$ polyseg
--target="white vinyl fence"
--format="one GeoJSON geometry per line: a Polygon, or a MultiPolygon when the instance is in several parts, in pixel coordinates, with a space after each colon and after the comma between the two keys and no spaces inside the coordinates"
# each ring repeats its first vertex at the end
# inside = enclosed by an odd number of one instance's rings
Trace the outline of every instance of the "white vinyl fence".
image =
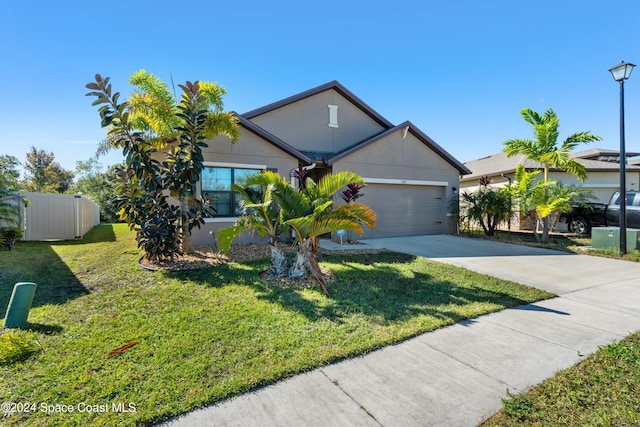
{"type": "Polygon", "coordinates": [[[20,202],[20,224],[23,233],[22,240],[64,240],[81,239],[91,228],[100,223],[100,213],[99,206],[91,200],[80,195],[32,193],[33,192],[21,192],[17,194],[30,202],[26,203],[20,202]]]}

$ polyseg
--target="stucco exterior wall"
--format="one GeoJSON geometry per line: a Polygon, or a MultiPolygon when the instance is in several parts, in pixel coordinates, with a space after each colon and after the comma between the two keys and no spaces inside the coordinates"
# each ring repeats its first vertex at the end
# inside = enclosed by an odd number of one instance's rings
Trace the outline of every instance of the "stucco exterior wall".
{"type": "MultiPolygon", "coordinates": [[[[241,127],[239,141],[233,144],[227,136],[219,136],[207,142],[209,147],[203,148],[204,160],[206,165],[217,164],[236,165],[240,167],[246,165],[263,166],[270,169],[275,169],[283,176],[288,177],[291,170],[298,167],[298,160],[246,129],[241,127]]],[[[192,240],[194,245],[211,245],[213,241],[212,233],[216,233],[219,229],[233,225],[235,218],[207,218],[201,228],[192,230],[192,240]]],[[[251,233],[245,233],[234,240],[235,243],[266,242],[266,239],[262,239],[251,233]]]]}
{"type": "Polygon", "coordinates": [[[269,132],[290,143],[302,151],[337,153],[355,144],[382,132],[384,128],[373,120],[360,109],[334,90],[328,90],[277,109],[255,117],[251,121],[269,132]],[[338,105],[337,120],[338,127],[329,127],[329,110],[328,105],[338,105]]]}
{"type": "MultiPolygon", "coordinates": [[[[334,163],[333,168],[334,173],[346,170],[354,172],[363,177],[375,181],[382,180],[381,185],[386,185],[392,182],[394,187],[407,186],[414,188],[424,188],[424,197],[438,197],[432,202],[438,204],[437,212],[432,211],[433,215],[439,216],[438,220],[443,222],[442,232],[451,233],[455,231],[456,224],[454,219],[448,215],[448,203],[454,196],[454,186],[458,190],[459,180],[459,171],[409,132],[403,140],[401,130],[390,135],[334,163]]],[[[383,205],[377,208],[383,212],[388,207],[383,205]]],[[[398,190],[397,197],[402,197],[405,193],[398,190]]],[[[385,202],[392,206],[395,200],[389,200],[385,202]]],[[[365,196],[361,202],[368,204],[365,196]]],[[[377,206],[371,206],[375,211],[377,206]]],[[[415,213],[420,216],[420,211],[415,213]]]]}

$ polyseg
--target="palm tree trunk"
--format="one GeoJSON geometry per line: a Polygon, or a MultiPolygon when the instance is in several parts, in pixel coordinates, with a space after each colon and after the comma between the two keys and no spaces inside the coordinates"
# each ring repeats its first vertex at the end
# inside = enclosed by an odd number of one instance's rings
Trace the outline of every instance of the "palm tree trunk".
{"type": "Polygon", "coordinates": [[[297,279],[301,279],[306,278],[311,270],[311,266],[308,258],[306,254],[310,250],[303,248],[308,244],[300,244],[294,260],[288,273],[289,278],[297,279]]]}
{"type": "Polygon", "coordinates": [[[549,222],[549,216],[544,217],[542,220],[543,227],[541,239],[541,243],[548,243],[549,239],[549,233],[550,229],[549,222]]]}
{"type": "Polygon", "coordinates": [[[303,242],[299,243],[298,250],[294,262],[289,271],[289,277],[299,279],[306,278],[311,271],[319,283],[325,295],[329,296],[329,294],[317,260],[311,250],[312,243],[311,239],[308,239],[303,242]]]}
{"type": "Polygon", "coordinates": [[[282,251],[274,244],[270,244],[271,254],[271,258],[270,262],[269,271],[270,275],[276,277],[287,277],[289,272],[290,266],[290,261],[286,257],[282,251]]]}

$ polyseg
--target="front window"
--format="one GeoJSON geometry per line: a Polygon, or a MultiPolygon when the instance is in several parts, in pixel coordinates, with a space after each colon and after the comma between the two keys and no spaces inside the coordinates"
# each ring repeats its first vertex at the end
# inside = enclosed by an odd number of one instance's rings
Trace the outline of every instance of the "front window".
{"type": "Polygon", "coordinates": [[[231,188],[232,183],[241,186],[245,186],[247,178],[263,171],[260,169],[225,167],[205,167],[202,173],[201,186],[202,184],[202,194],[211,200],[210,204],[216,211],[213,217],[222,217],[239,216],[240,210],[235,193],[231,188]]]}

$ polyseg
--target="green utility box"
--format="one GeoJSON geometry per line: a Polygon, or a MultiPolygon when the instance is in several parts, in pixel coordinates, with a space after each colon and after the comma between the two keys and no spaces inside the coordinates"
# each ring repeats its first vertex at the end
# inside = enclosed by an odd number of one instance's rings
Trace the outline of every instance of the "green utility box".
{"type": "MultiPolygon", "coordinates": [[[[612,248],[616,249],[620,247],[620,227],[596,227],[592,229],[592,247],[597,249],[612,248]]],[[[627,250],[640,249],[640,229],[627,228],[627,250]]]]}
{"type": "Polygon", "coordinates": [[[4,323],[4,328],[20,328],[26,324],[28,316],[34,297],[36,287],[36,283],[24,282],[20,282],[15,285],[13,291],[7,310],[4,323]]]}

